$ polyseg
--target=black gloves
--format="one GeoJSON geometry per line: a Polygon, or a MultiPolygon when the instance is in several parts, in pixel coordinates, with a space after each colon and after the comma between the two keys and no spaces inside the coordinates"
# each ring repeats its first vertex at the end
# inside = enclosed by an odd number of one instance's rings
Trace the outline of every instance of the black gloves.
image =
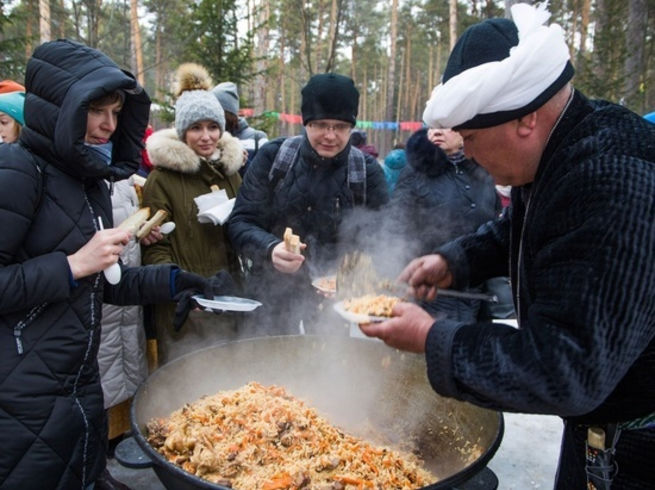
{"type": "Polygon", "coordinates": [[[194,307],[195,303],[191,296],[198,295],[203,295],[207,298],[212,300],[215,295],[233,295],[236,291],[236,287],[232,278],[228,272],[224,271],[220,271],[215,275],[207,279],[199,275],[181,270],[179,270],[175,277],[175,294],[173,298],[177,303],[173,324],[175,331],[179,331],[186,320],[190,310],[194,307]]]}

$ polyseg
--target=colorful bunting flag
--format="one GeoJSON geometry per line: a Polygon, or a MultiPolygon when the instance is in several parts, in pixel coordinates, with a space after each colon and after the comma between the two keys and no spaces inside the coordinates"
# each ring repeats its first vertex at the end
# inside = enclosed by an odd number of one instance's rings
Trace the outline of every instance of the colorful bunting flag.
{"type": "MultiPolygon", "coordinates": [[[[398,122],[386,121],[369,121],[357,120],[356,127],[360,129],[370,129],[395,131],[399,129],[402,131],[414,132],[424,127],[424,123],[419,121],[402,121],[398,122]]],[[[275,111],[266,111],[261,115],[276,119],[282,122],[293,124],[302,125],[302,115],[283,113],[275,111]]],[[[240,114],[246,117],[252,117],[255,110],[250,108],[240,109],[240,114]]]]}

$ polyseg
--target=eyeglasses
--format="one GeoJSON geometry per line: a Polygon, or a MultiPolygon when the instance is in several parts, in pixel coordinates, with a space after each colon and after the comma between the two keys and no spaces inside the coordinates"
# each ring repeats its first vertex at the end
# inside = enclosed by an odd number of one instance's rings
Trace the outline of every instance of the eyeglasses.
{"type": "Polygon", "coordinates": [[[326,133],[332,130],[335,134],[344,135],[352,129],[352,125],[347,123],[341,123],[331,124],[324,122],[311,122],[307,125],[314,130],[321,133],[326,133]]]}

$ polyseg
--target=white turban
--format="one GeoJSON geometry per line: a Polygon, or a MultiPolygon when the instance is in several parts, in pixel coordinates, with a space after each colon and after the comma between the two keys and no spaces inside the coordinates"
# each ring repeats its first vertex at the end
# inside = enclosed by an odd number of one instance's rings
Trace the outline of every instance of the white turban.
{"type": "Polygon", "coordinates": [[[435,87],[424,111],[423,119],[429,127],[455,128],[471,122],[471,127],[488,127],[520,117],[538,108],[571,78],[573,71],[569,61],[570,56],[562,29],[558,24],[542,25],[551,17],[545,2],[536,7],[525,4],[514,4],[511,9],[513,21],[518,30],[519,43],[510,49],[509,56],[499,61],[486,62],[464,70],[435,87]],[[546,93],[548,97],[543,100],[539,97],[546,93]],[[533,107],[535,101],[539,102],[538,107],[533,107]],[[556,81],[558,86],[552,87],[556,81]],[[477,121],[470,121],[477,117],[477,121]]]}

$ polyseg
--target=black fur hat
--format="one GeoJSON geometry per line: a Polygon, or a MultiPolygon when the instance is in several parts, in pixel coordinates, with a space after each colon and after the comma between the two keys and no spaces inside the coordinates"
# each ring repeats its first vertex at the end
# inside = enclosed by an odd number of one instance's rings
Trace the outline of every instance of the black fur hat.
{"type": "Polygon", "coordinates": [[[314,120],[325,119],[332,119],[345,121],[355,125],[358,112],[359,93],[354,84],[353,80],[345,76],[333,73],[325,73],[312,76],[302,90],[302,100],[301,111],[304,125],[314,120]]]}

